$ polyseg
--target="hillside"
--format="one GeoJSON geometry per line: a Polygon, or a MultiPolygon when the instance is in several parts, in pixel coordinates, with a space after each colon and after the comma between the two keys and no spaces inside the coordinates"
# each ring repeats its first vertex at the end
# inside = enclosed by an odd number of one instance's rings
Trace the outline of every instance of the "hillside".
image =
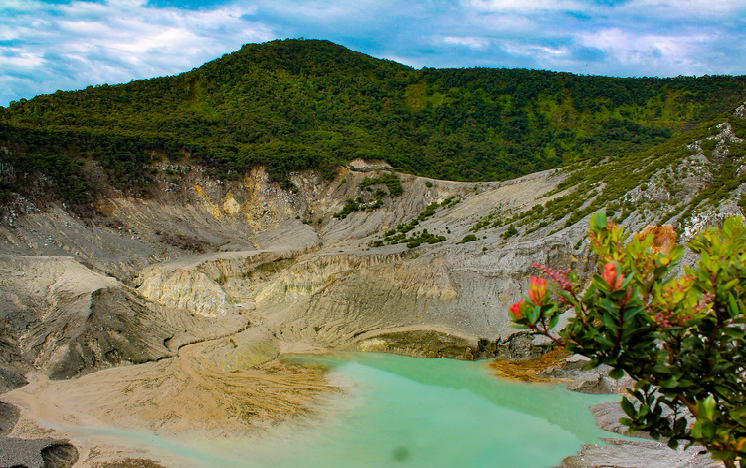
{"type": "MultiPolygon", "coordinates": [[[[492,357],[515,358],[540,355],[546,342],[511,327],[507,307],[526,293],[535,262],[559,270],[571,268],[587,279],[597,266],[585,237],[590,212],[601,208],[634,230],[665,221],[675,224],[685,240],[696,229],[744,212],[746,103],[736,105],[646,151],[577,162],[562,169],[548,169],[503,182],[460,182],[439,180],[383,169],[339,168],[331,180],[314,170],[290,172],[288,185],[274,181],[263,167],[222,179],[187,156],[181,162],[153,161],[148,169],[147,197],[101,189],[95,201],[99,217],[84,220],[70,205],[39,192],[34,199],[12,194],[0,221],[0,390],[5,401],[20,407],[11,438],[0,437],[0,443],[39,436],[34,408],[54,407],[54,427],[93,423],[113,429],[246,431],[264,417],[274,425],[306,411],[308,403],[323,401],[333,385],[319,370],[290,367],[281,358],[284,354],[333,351],[385,352],[412,356],[469,359],[492,357]],[[159,412],[142,402],[158,402],[159,412]]],[[[68,431],[45,430],[44,436],[70,440],[86,464],[131,456],[161,458],[138,443],[135,451],[101,440],[83,440],[68,431]]],[[[610,457],[653,459],[672,467],[681,454],[654,444],[641,454],[633,442],[619,449],[595,448],[567,466],[606,466],[610,457]]],[[[591,392],[620,391],[614,380],[595,372],[591,375],[561,374],[573,381],[569,387],[591,392]]],[[[81,159],[81,172],[101,185],[108,179],[99,161],[81,159]]],[[[4,174],[23,175],[6,162],[4,174]]],[[[8,150],[8,158],[30,156],[8,150]]]]}
{"type": "Polygon", "coordinates": [[[338,167],[358,158],[383,159],[398,170],[425,177],[461,181],[506,180],[537,171],[585,161],[596,162],[608,156],[643,152],[699,125],[746,97],[746,77],[655,78],[623,79],[519,69],[414,69],[390,61],[376,59],[325,41],[287,40],[247,46],[181,75],[37,96],[0,109],[0,202],[8,203],[12,191],[41,201],[43,193],[64,201],[83,214],[92,212],[92,201],[105,187],[134,196],[148,196],[160,162],[197,163],[222,180],[238,180],[256,166],[264,166],[272,179],[290,188],[290,173],[311,168],[330,180],[338,167]],[[92,178],[90,168],[98,168],[100,173],[92,178]]]}
{"type": "Polygon", "coordinates": [[[746,193],[742,187],[746,182],[745,160],[746,154],[746,103],[726,112],[712,116],[707,122],[646,151],[607,158],[599,163],[587,162],[577,163],[557,173],[567,176],[550,194],[552,199],[523,211],[495,206],[471,228],[472,232],[513,227],[510,233],[526,235],[555,224],[550,234],[571,226],[595,212],[602,210],[617,223],[636,225],[671,223],[686,238],[708,223],[714,213],[738,213],[746,207],[746,193]]]}

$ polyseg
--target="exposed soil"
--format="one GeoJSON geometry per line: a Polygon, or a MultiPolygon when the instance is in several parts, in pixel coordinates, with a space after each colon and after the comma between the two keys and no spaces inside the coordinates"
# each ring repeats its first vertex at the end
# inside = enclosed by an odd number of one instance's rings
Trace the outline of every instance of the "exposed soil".
{"type": "Polygon", "coordinates": [[[24,416],[62,426],[96,426],[105,425],[122,429],[141,429],[165,435],[186,431],[200,430],[227,433],[255,428],[254,423],[270,419],[277,421],[312,411],[311,404],[321,392],[336,391],[324,378],[323,369],[304,367],[274,361],[253,369],[229,372],[215,365],[207,351],[211,343],[183,347],[179,357],[146,364],[120,367],[94,373],[75,380],[51,381],[42,375],[36,374],[28,386],[3,395],[3,399],[25,409],[24,416]]]}
{"type": "Polygon", "coordinates": [[[510,360],[500,359],[490,362],[489,366],[493,373],[498,377],[528,382],[548,382],[554,379],[549,379],[538,375],[550,367],[557,364],[570,355],[567,351],[557,349],[539,357],[521,360],[510,360]]]}
{"type": "Polygon", "coordinates": [[[93,468],[167,468],[151,460],[145,459],[126,458],[126,459],[119,461],[103,463],[97,463],[91,466],[93,468]]]}

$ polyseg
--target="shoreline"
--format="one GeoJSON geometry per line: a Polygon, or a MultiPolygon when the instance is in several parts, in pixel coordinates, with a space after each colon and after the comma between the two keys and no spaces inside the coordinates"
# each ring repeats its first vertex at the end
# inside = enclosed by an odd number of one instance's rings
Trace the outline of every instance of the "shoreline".
{"type": "MultiPolygon", "coordinates": [[[[274,449],[293,446],[299,441],[290,437],[305,429],[327,428],[338,422],[334,415],[344,415],[357,405],[367,404],[356,397],[355,385],[330,367],[322,374],[330,391],[316,393],[305,411],[286,414],[284,418],[272,418],[254,421],[240,430],[207,429],[173,430],[175,425],[163,424],[147,427],[137,426],[134,418],[120,422],[96,413],[97,402],[93,401],[87,413],[70,401],[98,388],[93,383],[113,384],[116,374],[123,381],[134,370],[159,373],[165,363],[149,363],[141,365],[111,369],[69,381],[49,381],[44,375],[32,374],[28,386],[0,396],[0,400],[7,401],[19,407],[22,415],[10,436],[21,437],[67,439],[78,451],[78,460],[74,467],[109,468],[143,467],[148,468],[192,468],[208,466],[229,467],[242,455],[233,451],[238,447],[259,447],[262,440],[268,440],[274,449]],[[221,452],[228,454],[229,458],[220,457],[221,452]]],[[[693,457],[693,451],[673,451],[658,443],[642,439],[616,440],[601,438],[607,445],[580,445],[576,454],[564,458],[559,466],[563,468],[588,468],[592,466],[629,467],[636,466],[694,468],[717,466],[701,457],[693,457]],[[654,456],[660,463],[650,464],[650,456],[654,456]]],[[[603,430],[622,433],[611,425],[617,418],[614,412],[619,404],[608,403],[593,406],[589,410],[594,414],[596,426],[603,430]]],[[[258,452],[245,451],[245,455],[266,456],[268,452],[260,447],[258,452]]],[[[488,364],[484,372],[490,373],[488,364]]],[[[288,356],[290,363],[296,360],[288,356]]]]}
{"type": "Polygon", "coordinates": [[[331,382],[326,371],[318,367],[304,367],[276,360],[251,369],[235,372],[222,371],[199,356],[200,346],[191,345],[181,356],[148,363],[111,368],[71,380],[51,381],[42,373],[28,373],[28,385],[0,395],[0,400],[18,408],[20,415],[8,437],[16,439],[65,439],[78,450],[78,460],[74,467],[93,467],[100,463],[112,463],[125,458],[146,459],[172,467],[187,467],[195,465],[173,455],[173,450],[157,448],[165,443],[180,451],[187,450],[193,439],[216,440],[238,434],[262,437],[262,433],[286,424],[297,425],[314,418],[323,417],[330,411],[324,404],[326,397],[342,392],[340,385],[331,382]]]}

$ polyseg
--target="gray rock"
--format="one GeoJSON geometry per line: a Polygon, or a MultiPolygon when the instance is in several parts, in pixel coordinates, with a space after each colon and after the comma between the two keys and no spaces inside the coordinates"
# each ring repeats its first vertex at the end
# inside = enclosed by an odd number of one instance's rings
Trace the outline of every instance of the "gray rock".
{"type": "Polygon", "coordinates": [[[71,467],[78,459],[77,449],[65,441],[53,439],[36,439],[32,440],[0,437],[0,468],[54,468],[71,467]]]}
{"type": "Polygon", "coordinates": [[[596,424],[600,429],[611,432],[615,432],[622,435],[648,439],[651,437],[645,432],[635,432],[631,434],[628,431],[628,427],[621,424],[619,420],[626,415],[618,402],[603,402],[590,408],[593,413],[596,420],[596,424]]]}
{"type": "Polygon", "coordinates": [[[635,384],[634,380],[627,376],[617,380],[613,379],[603,372],[583,372],[571,383],[566,387],[570,390],[577,391],[581,393],[592,394],[603,394],[626,393],[626,388],[631,388],[635,384]]]}
{"type": "Polygon", "coordinates": [[[566,387],[570,390],[588,394],[601,394],[600,389],[603,385],[603,378],[600,373],[587,372],[581,374],[571,383],[566,387]]]}
{"type": "Polygon", "coordinates": [[[0,437],[8,434],[12,431],[20,416],[20,410],[13,405],[0,401],[0,437]]]}
{"type": "Polygon", "coordinates": [[[680,448],[673,450],[660,442],[637,440],[633,441],[614,439],[601,439],[609,446],[584,445],[578,455],[565,458],[559,468],[594,468],[598,467],[611,468],[708,468],[722,465],[712,460],[708,454],[700,447],[692,447],[686,450],[680,448]]]}
{"type": "Polygon", "coordinates": [[[629,434],[626,426],[619,423],[619,419],[626,416],[618,402],[603,402],[590,408],[594,415],[598,427],[603,430],[637,438],[645,438],[649,440],[634,440],[602,439],[609,446],[585,445],[578,455],[569,457],[563,460],[559,468],[594,468],[599,467],[622,468],[707,468],[720,465],[712,460],[702,447],[695,446],[685,449],[681,446],[675,450],[668,448],[665,439],[658,441],[650,440],[649,434],[644,432],[636,432],[629,434]]]}
{"type": "Polygon", "coordinates": [[[618,380],[608,377],[612,367],[604,365],[585,371],[581,369],[591,360],[581,355],[574,355],[567,358],[539,374],[540,377],[560,379],[574,379],[567,387],[570,390],[588,394],[603,394],[626,393],[626,389],[634,386],[635,381],[626,375],[618,380]]]}
{"type": "Polygon", "coordinates": [[[13,389],[22,387],[28,383],[25,379],[24,375],[16,370],[11,368],[3,368],[3,359],[0,359],[0,394],[4,393],[13,389]]]}

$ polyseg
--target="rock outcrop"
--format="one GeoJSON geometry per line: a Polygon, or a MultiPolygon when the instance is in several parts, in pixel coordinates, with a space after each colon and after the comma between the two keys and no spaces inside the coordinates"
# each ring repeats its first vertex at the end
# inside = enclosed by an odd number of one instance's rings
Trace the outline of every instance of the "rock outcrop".
{"type": "MultiPolygon", "coordinates": [[[[6,302],[6,320],[12,320],[10,345],[21,362],[31,363],[34,368],[43,370],[52,378],[69,378],[95,370],[127,363],[141,363],[175,355],[180,345],[237,332],[248,326],[248,320],[236,314],[219,321],[189,313],[182,309],[162,307],[143,298],[114,278],[92,270],[69,257],[30,257],[2,256],[0,260],[0,267],[5,273],[0,284],[0,290],[6,302]]],[[[11,361],[6,364],[5,373],[13,372],[11,361]]]]}

